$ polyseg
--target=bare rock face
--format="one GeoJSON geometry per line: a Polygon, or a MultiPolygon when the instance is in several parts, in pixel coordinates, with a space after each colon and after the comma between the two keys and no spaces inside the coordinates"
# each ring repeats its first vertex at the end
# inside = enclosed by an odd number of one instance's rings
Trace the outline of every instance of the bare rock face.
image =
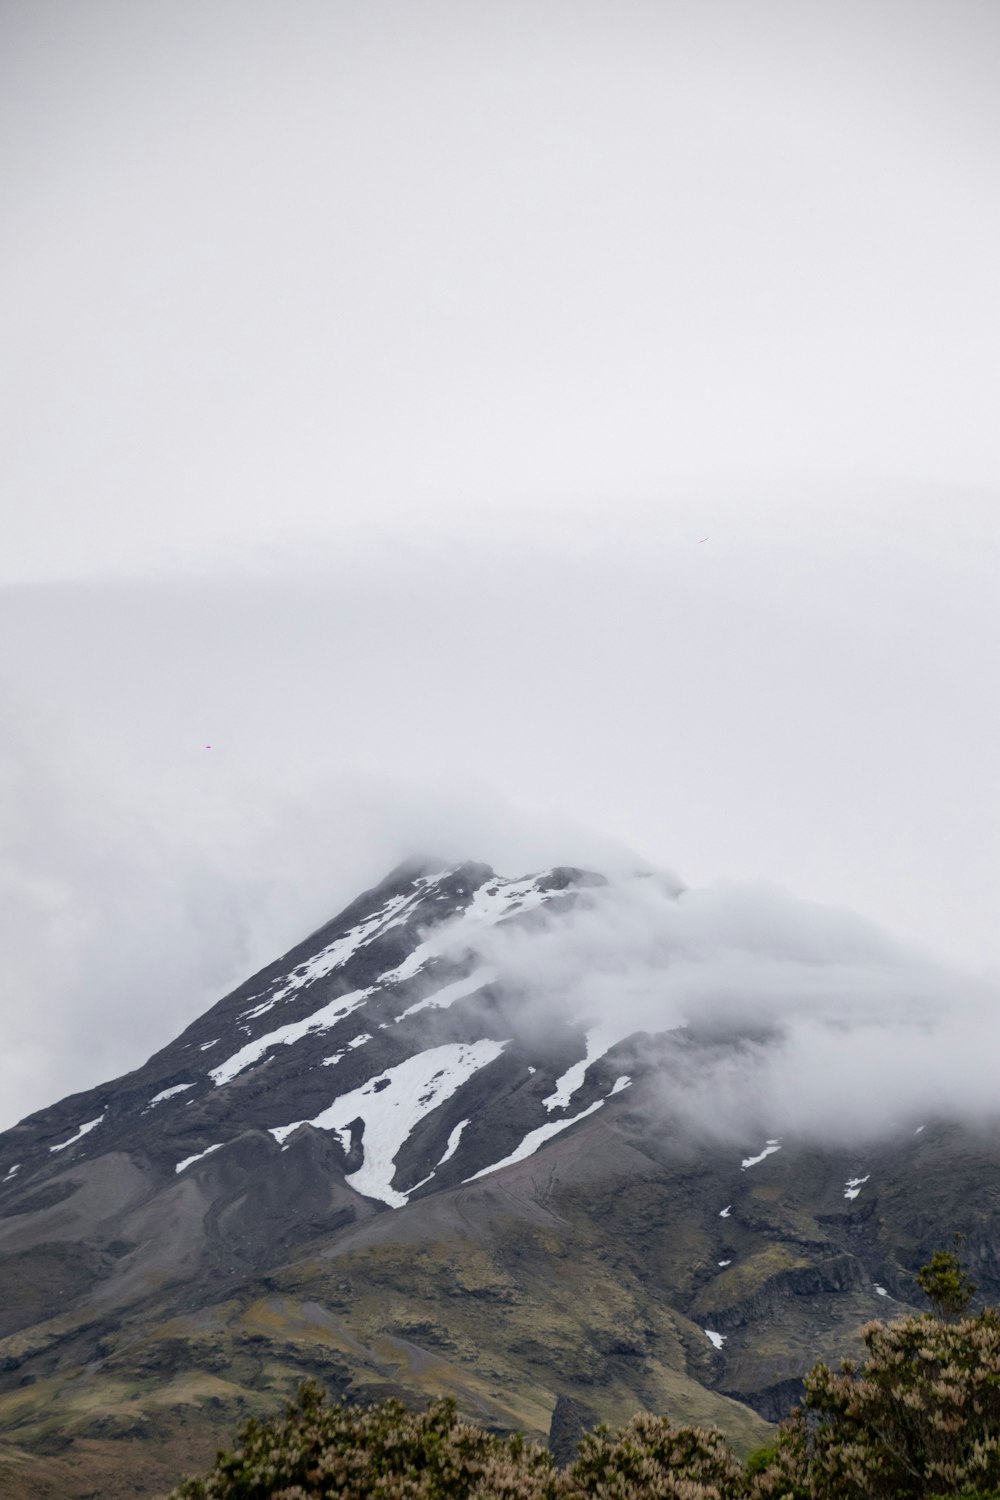
{"type": "Polygon", "coordinates": [[[574,1398],[561,1394],[557,1398],[551,1420],[548,1438],[548,1447],[558,1465],[564,1467],[576,1458],[580,1442],[586,1433],[599,1424],[599,1418],[592,1408],[574,1398]]]}
{"type": "Polygon", "coordinates": [[[624,1423],[640,1407],[725,1429],[738,1445],[752,1447],[794,1401],[810,1364],[856,1352],[859,1326],[916,1298],[912,1273],[956,1228],[964,1231],[983,1295],[1000,1295],[999,1142],[943,1122],[862,1148],[751,1141],[732,1147],[696,1138],[673,1111],[665,1083],[741,1039],[724,1035],[596,1033],[564,1010],[544,1016],[530,986],[497,968],[482,934],[557,923],[599,893],[603,877],[567,868],[507,881],[484,865],[406,865],[219,1003],[134,1073],[41,1110],[0,1138],[0,1491],[12,1497],[157,1494],[208,1459],[242,1416],[269,1412],[309,1374],[346,1401],[453,1394],[468,1415],[492,1427],[524,1427],[565,1459],[594,1422],[624,1423]]]}

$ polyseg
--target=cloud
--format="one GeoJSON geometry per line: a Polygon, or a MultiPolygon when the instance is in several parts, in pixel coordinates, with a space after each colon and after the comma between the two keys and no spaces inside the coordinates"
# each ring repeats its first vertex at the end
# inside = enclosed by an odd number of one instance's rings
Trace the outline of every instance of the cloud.
{"type": "Polygon", "coordinates": [[[7,685],[9,717],[0,751],[0,939],[4,968],[3,1047],[0,1051],[0,1129],[57,1099],[137,1066],[222,995],[323,923],[403,859],[425,851],[450,863],[472,858],[515,870],[544,867],[565,858],[613,867],[636,861],[622,846],[563,816],[519,809],[485,785],[402,780],[340,767],[301,769],[290,786],[249,761],[205,782],[199,764],[167,774],[160,763],[137,765],[135,745],[108,754],[106,739],[87,718],[68,717],[7,685]]]}
{"type": "MultiPolygon", "coordinates": [[[[0,591],[0,876],[4,889],[6,1119],[136,1065],[233,985],[278,955],[413,852],[486,861],[510,876],[560,862],[614,871],[641,863],[677,868],[694,887],[716,875],[764,872],[792,888],[849,903],[973,958],[996,949],[991,645],[997,600],[978,550],[976,515],[950,507],[948,533],[907,505],[908,531],[891,505],[861,522],[839,503],[806,515],[761,503],[743,513],[735,500],[715,506],[712,548],[699,545],[695,500],[635,529],[580,526],[563,540],[510,530],[500,539],[385,539],[248,574],[233,571],[0,591]]],[[[775,984],[796,971],[787,958],[775,984]]]]}
{"type": "MultiPolygon", "coordinates": [[[[660,1061],[660,1105],[704,1133],[744,1140],[786,1135],[804,1139],[858,1140],[942,1116],[976,1122],[998,1115],[994,1062],[1000,1042],[1000,987],[957,970],[897,941],[857,914],[796,899],[774,888],[729,884],[679,891],[670,877],[617,877],[607,887],[582,893],[574,910],[556,917],[483,928],[472,938],[476,950],[526,1002],[535,1027],[558,1018],[600,1028],[605,1048],[641,1031],[656,1034],[684,1028],[682,1049],[641,1046],[640,1063],[660,1061]]],[[[470,942],[466,923],[450,930],[450,942],[458,949],[470,942]]]]}

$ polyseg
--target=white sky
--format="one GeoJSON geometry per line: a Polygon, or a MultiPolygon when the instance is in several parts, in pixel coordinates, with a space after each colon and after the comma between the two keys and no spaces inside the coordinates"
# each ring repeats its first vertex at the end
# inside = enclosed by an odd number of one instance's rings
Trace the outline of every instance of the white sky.
{"type": "Polygon", "coordinates": [[[992,2],[570,3],[8,0],[0,7],[0,359],[3,367],[0,820],[13,1094],[25,1109],[139,1059],[251,964],[265,961],[416,842],[508,861],[611,855],[588,827],[697,883],[721,876],[771,880],[812,899],[845,904],[975,967],[1000,964],[997,766],[1000,494],[999,12],[992,2]]]}

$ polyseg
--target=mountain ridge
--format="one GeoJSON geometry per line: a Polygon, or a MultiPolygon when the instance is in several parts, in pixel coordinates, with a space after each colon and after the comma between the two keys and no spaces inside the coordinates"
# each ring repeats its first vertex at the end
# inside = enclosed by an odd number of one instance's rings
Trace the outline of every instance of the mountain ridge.
{"type": "Polygon", "coordinates": [[[1000,1292],[1000,1191],[997,1136],[942,1121],[861,1145],[775,1139],[737,1145],[696,1133],[670,1108],[669,1083],[742,1041],[715,1026],[629,1033],[627,1016],[593,1019],[540,1009],[530,985],[499,970],[483,934],[549,932],[605,889],[605,877],[566,866],[507,881],[485,865],[408,861],[217,1003],[131,1073],[37,1112],[0,1136],[0,1253],[6,1290],[0,1326],[0,1474],[10,1495],[86,1495],[89,1471],[109,1494],[157,1493],[204,1460],[241,1413],[267,1410],[307,1372],[348,1400],[452,1394],[476,1420],[546,1435],[561,1401],[619,1423],[643,1407],[722,1427],[743,1448],[754,1445],[794,1401],[805,1368],[856,1351],[863,1322],[917,1297],[910,1275],[951,1227],[965,1229],[984,1291],[1000,1292]]]}

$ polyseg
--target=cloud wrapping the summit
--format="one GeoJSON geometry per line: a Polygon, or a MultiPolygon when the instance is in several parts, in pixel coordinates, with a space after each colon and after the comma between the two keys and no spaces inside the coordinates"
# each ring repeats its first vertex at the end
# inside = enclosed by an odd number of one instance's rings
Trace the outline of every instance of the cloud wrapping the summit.
{"type": "Polygon", "coordinates": [[[705,1043],[678,1068],[676,1054],[664,1063],[661,1103],[697,1128],[727,1138],[785,1135],[801,1138],[855,1140],[910,1126],[941,1115],[974,1123],[1000,1114],[994,1062],[1000,1042],[1000,988],[899,943],[872,923],[848,911],[809,903],[769,887],[730,884],[678,892],[670,878],[641,875],[582,892],[573,910],[552,916],[541,914],[470,932],[461,921],[449,930],[452,953],[472,945],[524,999],[536,1026],[540,1017],[602,1027],[612,1043],[636,1032],[660,1033],[683,1027],[705,1043]]]}

